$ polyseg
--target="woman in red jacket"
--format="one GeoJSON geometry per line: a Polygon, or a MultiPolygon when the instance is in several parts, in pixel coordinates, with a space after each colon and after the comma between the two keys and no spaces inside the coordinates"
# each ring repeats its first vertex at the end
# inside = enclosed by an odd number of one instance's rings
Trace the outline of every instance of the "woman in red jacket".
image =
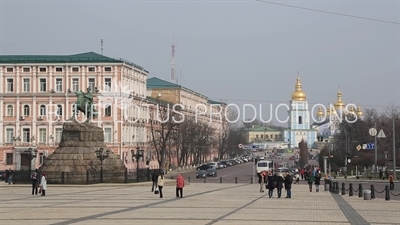
{"type": "Polygon", "coordinates": [[[179,198],[179,197],[182,198],[183,196],[183,192],[184,182],[185,184],[184,178],[181,173],[177,176],[176,185],[176,197],[179,198]]]}

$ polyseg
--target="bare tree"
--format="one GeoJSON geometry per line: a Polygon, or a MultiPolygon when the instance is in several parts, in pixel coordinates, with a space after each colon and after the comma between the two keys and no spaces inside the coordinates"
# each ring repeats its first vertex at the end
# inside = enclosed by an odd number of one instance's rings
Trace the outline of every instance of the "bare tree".
{"type": "Polygon", "coordinates": [[[150,114],[150,127],[152,140],[152,145],[155,150],[157,159],[161,169],[166,169],[166,160],[167,148],[173,132],[179,124],[178,121],[182,120],[182,114],[179,113],[180,109],[179,107],[173,108],[171,104],[164,102],[159,102],[151,107],[150,114]]]}
{"type": "Polygon", "coordinates": [[[309,156],[307,144],[304,140],[303,138],[299,144],[300,152],[300,166],[303,167],[307,164],[308,158],[309,156]]]}

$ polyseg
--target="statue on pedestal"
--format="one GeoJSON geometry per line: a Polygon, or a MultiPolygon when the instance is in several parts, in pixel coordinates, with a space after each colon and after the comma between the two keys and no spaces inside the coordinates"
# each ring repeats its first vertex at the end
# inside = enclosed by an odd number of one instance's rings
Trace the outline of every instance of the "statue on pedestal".
{"type": "Polygon", "coordinates": [[[75,93],[77,97],[77,100],[73,106],[73,114],[71,119],[75,119],[75,117],[78,113],[79,111],[83,113],[87,118],[86,122],[89,122],[93,117],[93,119],[97,118],[98,114],[96,110],[93,106],[93,94],[90,87],[88,87],[86,93],[81,90],[76,92],[75,93]]]}

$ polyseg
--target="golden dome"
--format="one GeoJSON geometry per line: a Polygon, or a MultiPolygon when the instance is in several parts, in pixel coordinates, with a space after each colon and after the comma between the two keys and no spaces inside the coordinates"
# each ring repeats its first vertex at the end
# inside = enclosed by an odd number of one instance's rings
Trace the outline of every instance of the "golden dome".
{"type": "Polygon", "coordinates": [[[355,113],[354,105],[353,107],[352,105],[348,107],[348,113],[353,114],[355,113]]]}
{"type": "Polygon", "coordinates": [[[318,107],[317,116],[318,117],[323,117],[324,115],[323,110],[322,112],[322,107],[318,107]]]}
{"type": "Polygon", "coordinates": [[[345,108],[345,104],[342,100],[342,94],[340,90],[340,88],[337,94],[337,100],[335,104],[334,103],[334,108],[337,109],[341,109],[345,108]]]}
{"type": "Polygon", "coordinates": [[[306,96],[305,94],[302,90],[302,87],[299,76],[297,79],[297,81],[295,86],[295,90],[292,95],[292,100],[297,101],[304,101],[306,100],[306,96]]]}
{"type": "Polygon", "coordinates": [[[358,106],[357,109],[357,116],[359,117],[363,117],[363,113],[360,106],[358,106]]]}

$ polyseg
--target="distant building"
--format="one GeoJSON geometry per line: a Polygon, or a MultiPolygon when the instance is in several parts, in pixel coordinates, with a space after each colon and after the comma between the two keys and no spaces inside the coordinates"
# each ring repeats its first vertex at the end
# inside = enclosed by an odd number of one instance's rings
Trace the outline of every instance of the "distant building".
{"type": "Polygon", "coordinates": [[[283,139],[282,132],[279,130],[274,129],[267,126],[258,125],[254,125],[250,128],[246,129],[247,142],[250,143],[255,143],[253,142],[261,143],[275,141],[282,141],[283,139]]]}
{"type": "Polygon", "coordinates": [[[314,142],[317,141],[317,130],[311,127],[311,122],[310,111],[308,107],[308,102],[306,99],[306,94],[303,92],[301,83],[299,78],[297,78],[295,89],[292,95],[288,112],[289,120],[288,124],[288,128],[284,130],[284,139],[288,142],[289,148],[297,148],[302,140],[308,143],[308,147],[311,147],[314,142]]]}

